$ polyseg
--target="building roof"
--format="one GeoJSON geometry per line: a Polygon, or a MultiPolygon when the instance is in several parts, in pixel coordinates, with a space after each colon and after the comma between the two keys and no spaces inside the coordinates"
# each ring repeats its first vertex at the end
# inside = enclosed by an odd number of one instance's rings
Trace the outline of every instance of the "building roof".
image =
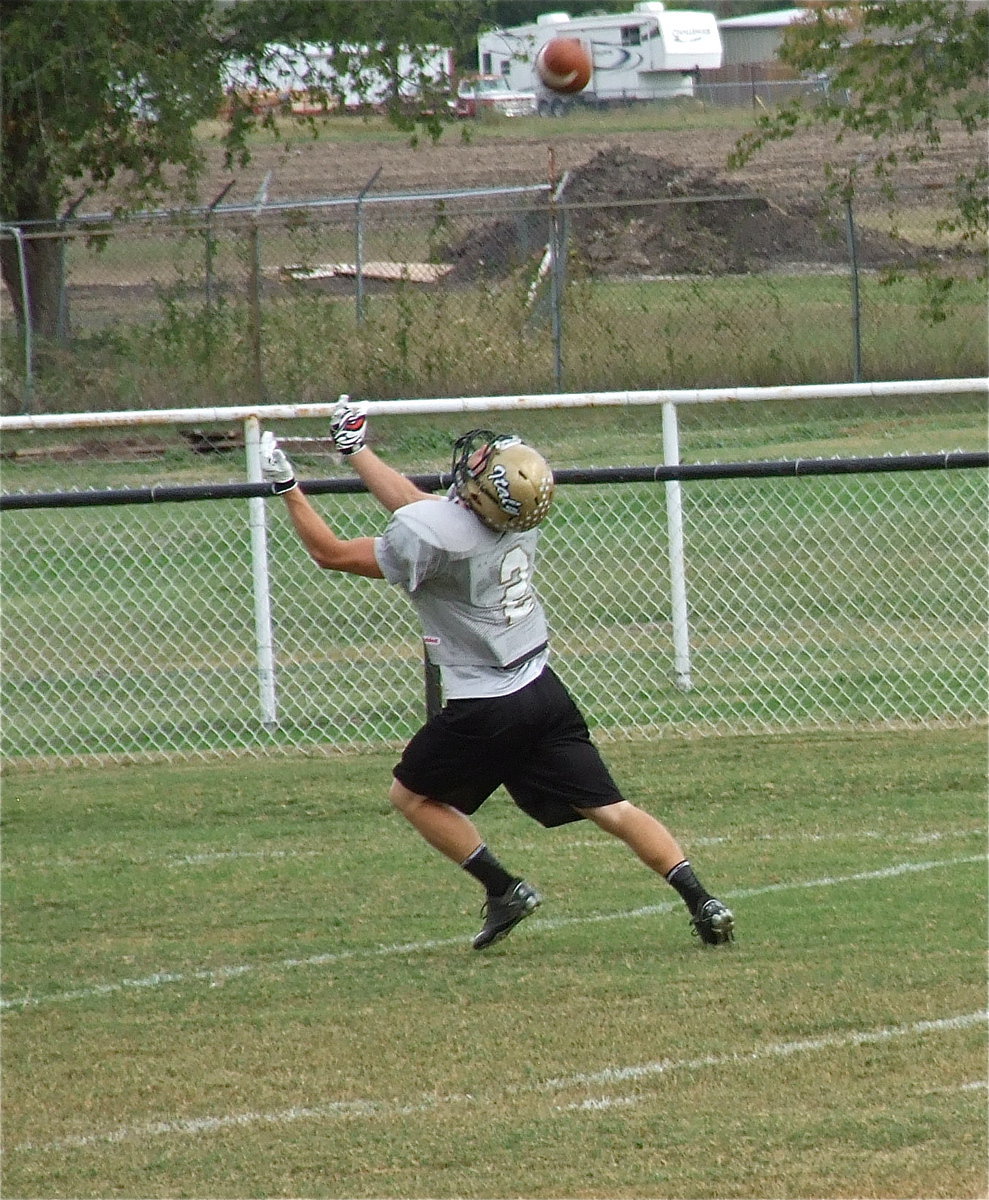
{"type": "Polygon", "coordinates": [[[745,29],[785,27],[802,17],[806,16],[807,10],[802,8],[789,8],[782,10],[765,13],[752,14],[744,16],[717,20],[718,27],[724,29],[745,29]]]}

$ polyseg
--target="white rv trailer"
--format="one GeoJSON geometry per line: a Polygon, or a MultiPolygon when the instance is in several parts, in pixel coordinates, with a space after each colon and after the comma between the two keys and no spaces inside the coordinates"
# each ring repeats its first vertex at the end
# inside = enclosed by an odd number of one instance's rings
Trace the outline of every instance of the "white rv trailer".
{"type": "Polygon", "coordinates": [[[722,66],[722,45],[715,13],[666,9],[662,2],[643,0],[626,13],[571,17],[567,12],[548,12],[540,15],[534,23],[484,32],[478,38],[479,67],[483,73],[504,75],[513,91],[535,90],[541,114],[558,114],[574,102],[601,107],[616,103],[692,96],[697,73],[722,66]],[[533,64],[538,50],[554,37],[578,38],[590,49],[593,68],[590,83],[581,93],[565,98],[542,87],[533,64]]]}

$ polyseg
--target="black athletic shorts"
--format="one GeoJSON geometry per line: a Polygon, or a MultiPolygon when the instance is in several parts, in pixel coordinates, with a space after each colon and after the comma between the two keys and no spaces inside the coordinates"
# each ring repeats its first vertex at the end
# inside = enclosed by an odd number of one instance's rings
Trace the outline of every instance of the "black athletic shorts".
{"type": "Polygon", "coordinates": [[[508,696],[450,701],[413,736],[392,774],[410,791],[447,804],[468,815],[476,811],[500,784],[504,786],[518,807],[548,828],[581,819],[576,809],[606,806],[624,799],[591,739],[583,716],[556,674],[548,666],[535,681],[508,696]]]}

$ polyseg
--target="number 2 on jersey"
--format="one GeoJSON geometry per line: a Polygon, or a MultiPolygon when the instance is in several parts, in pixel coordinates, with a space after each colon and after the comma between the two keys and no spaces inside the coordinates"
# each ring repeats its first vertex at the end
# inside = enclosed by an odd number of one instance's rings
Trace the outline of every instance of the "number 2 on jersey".
{"type": "Polygon", "coordinates": [[[535,598],[530,585],[532,574],[532,565],[528,555],[521,546],[515,546],[502,559],[500,570],[500,581],[503,587],[502,598],[502,607],[506,621],[510,625],[522,619],[533,611],[535,604],[535,598]]]}

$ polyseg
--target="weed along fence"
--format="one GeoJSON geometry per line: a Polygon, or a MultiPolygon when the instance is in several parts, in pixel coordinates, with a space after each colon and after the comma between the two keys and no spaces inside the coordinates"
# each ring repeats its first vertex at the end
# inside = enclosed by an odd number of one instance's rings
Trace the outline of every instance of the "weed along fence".
{"type": "MultiPolygon", "coordinates": [[[[653,410],[662,426],[662,465],[558,469],[558,495],[541,543],[540,591],[551,617],[554,660],[602,739],[966,724],[986,719],[985,469],[989,456],[982,452],[688,464],[680,462],[678,410],[699,403],[987,393],[989,381],[983,378],[792,387],[498,396],[371,403],[376,428],[414,417],[464,414],[466,424],[523,427],[527,414],[550,409],[653,410]]],[[[0,432],[223,423],[244,430],[246,476],[237,482],[157,483],[152,487],[3,494],[3,753],[8,762],[138,761],[151,758],[336,751],[401,743],[421,721],[425,693],[418,630],[411,607],[398,590],[381,583],[314,569],[260,475],[258,448],[262,428],[291,441],[293,422],[330,415],[329,404],[3,417],[0,432]]],[[[387,517],[342,467],[339,477],[304,484],[344,538],[381,530],[387,517]]],[[[416,476],[432,491],[448,485],[447,475],[416,476]]]]}

